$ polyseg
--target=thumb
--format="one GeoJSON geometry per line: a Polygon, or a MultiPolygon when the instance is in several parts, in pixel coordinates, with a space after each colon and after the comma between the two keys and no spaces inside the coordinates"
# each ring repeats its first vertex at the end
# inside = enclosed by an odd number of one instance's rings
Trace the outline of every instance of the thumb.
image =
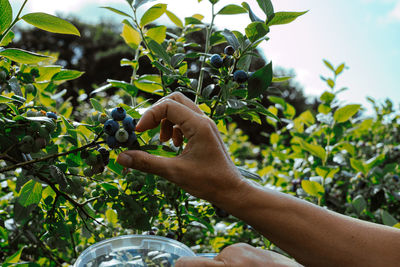
{"type": "Polygon", "coordinates": [[[169,158],[153,155],[143,151],[134,150],[130,150],[124,152],[119,155],[116,162],[126,167],[135,169],[141,171],[158,175],[163,177],[167,176],[174,164],[174,158],[169,158]]]}
{"type": "Polygon", "coordinates": [[[175,264],[175,267],[225,267],[225,263],[221,261],[218,261],[211,259],[203,257],[180,257],[175,264]]]}

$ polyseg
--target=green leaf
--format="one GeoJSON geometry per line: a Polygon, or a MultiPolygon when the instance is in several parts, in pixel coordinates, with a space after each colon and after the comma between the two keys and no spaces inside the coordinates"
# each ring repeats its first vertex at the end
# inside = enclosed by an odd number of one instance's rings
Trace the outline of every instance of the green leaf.
{"type": "Polygon", "coordinates": [[[4,96],[0,95],[0,103],[8,103],[14,101],[14,99],[4,96]]]}
{"type": "Polygon", "coordinates": [[[135,9],[136,9],[144,4],[148,2],[155,1],[153,0],[135,0],[135,4],[133,5],[135,9]]]}
{"type": "Polygon", "coordinates": [[[293,21],[298,17],[308,12],[309,11],[306,11],[302,12],[279,12],[275,13],[275,15],[273,19],[269,21],[267,25],[269,26],[278,25],[287,24],[293,21]]]}
{"type": "Polygon", "coordinates": [[[118,175],[119,176],[123,175],[122,174],[123,169],[124,167],[119,164],[114,160],[116,159],[110,159],[110,161],[107,167],[110,170],[114,173],[118,175]]]}
{"type": "Polygon", "coordinates": [[[95,110],[100,112],[103,113],[104,111],[104,110],[100,102],[97,100],[93,98],[91,98],[90,101],[92,105],[95,110]]]}
{"type": "Polygon", "coordinates": [[[144,13],[140,21],[140,25],[143,26],[144,26],[152,22],[160,17],[166,12],[167,6],[166,4],[157,4],[153,6],[144,13]]]}
{"type": "Polygon", "coordinates": [[[348,120],[358,112],[361,106],[362,105],[356,104],[350,104],[352,105],[347,105],[343,107],[338,109],[334,114],[334,118],[335,122],[340,123],[345,122],[348,120]]]}
{"type": "Polygon", "coordinates": [[[350,160],[350,164],[353,168],[355,170],[364,174],[365,176],[367,173],[366,169],[365,171],[364,163],[362,161],[354,159],[355,158],[351,158],[350,160]]]}
{"type": "Polygon", "coordinates": [[[176,68],[184,59],[185,58],[185,54],[179,53],[175,54],[174,54],[171,59],[171,63],[172,67],[176,68]]]}
{"type": "Polygon", "coordinates": [[[128,14],[117,9],[110,7],[100,7],[106,9],[107,9],[117,14],[131,18],[129,17],[132,17],[128,14]]]}
{"type": "Polygon", "coordinates": [[[148,43],[148,45],[149,49],[153,52],[159,57],[166,63],[169,64],[171,64],[171,59],[167,52],[165,50],[160,44],[153,40],[150,40],[148,43]]]}
{"type": "Polygon", "coordinates": [[[135,81],[134,83],[137,88],[144,92],[146,92],[162,96],[163,95],[162,86],[162,85],[156,82],[147,80],[142,80],[138,81],[135,81]]]}
{"type": "Polygon", "coordinates": [[[0,55],[9,59],[16,62],[26,64],[35,64],[45,60],[49,58],[50,57],[31,52],[20,49],[12,48],[11,48],[0,51],[0,55]]]}
{"type": "Polygon", "coordinates": [[[381,217],[383,224],[384,224],[388,226],[393,226],[397,224],[398,222],[391,214],[384,210],[382,210],[381,213],[381,217]]]}
{"type": "Polygon", "coordinates": [[[330,70],[335,71],[335,70],[332,64],[328,61],[324,59],[323,62],[330,70]]]}
{"type": "Polygon", "coordinates": [[[15,253],[9,257],[4,261],[2,266],[8,266],[9,264],[18,263],[20,259],[22,252],[25,247],[20,248],[16,253],[15,253]]]}
{"type": "Polygon", "coordinates": [[[342,64],[335,70],[333,71],[335,71],[335,75],[338,75],[342,73],[345,67],[345,64],[344,63],[342,64]]]}
{"type": "Polygon", "coordinates": [[[12,8],[8,0],[0,0],[0,11],[1,9],[0,16],[0,34],[3,34],[8,28],[11,25],[12,21],[12,8]]]}
{"type": "Polygon", "coordinates": [[[245,31],[246,35],[252,43],[262,38],[268,34],[269,30],[268,26],[265,25],[265,23],[259,22],[252,22],[246,27],[245,31]]]}
{"type": "Polygon", "coordinates": [[[266,91],[271,84],[272,82],[273,73],[272,68],[272,62],[269,63],[252,74],[249,79],[248,84],[248,99],[256,98],[260,96],[262,93],[266,91]]]}
{"type": "Polygon", "coordinates": [[[238,14],[247,13],[247,10],[244,8],[240,6],[232,4],[231,4],[222,8],[217,14],[224,15],[229,15],[238,14]]]}
{"type": "Polygon", "coordinates": [[[118,187],[112,184],[108,183],[103,183],[99,184],[113,197],[116,197],[118,195],[119,191],[118,187]]]}
{"type": "Polygon", "coordinates": [[[362,214],[362,212],[366,209],[367,205],[367,203],[363,196],[362,195],[358,195],[353,199],[352,203],[353,207],[356,211],[358,215],[362,214]]]}
{"type": "Polygon", "coordinates": [[[256,16],[250,7],[248,3],[244,2],[242,2],[242,6],[248,11],[250,19],[253,22],[263,22],[263,20],[256,16]]]}
{"type": "Polygon", "coordinates": [[[124,23],[123,28],[121,35],[126,43],[131,47],[131,48],[136,49],[138,48],[141,41],[141,37],[140,33],[136,30],[129,24],[125,24],[124,23]]]}
{"type": "Polygon", "coordinates": [[[73,80],[78,78],[84,74],[84,72],[82,72],[74,70],[61,70],[61,71],[57,73],[52,77],[52,81],[64,81],[73,80]]]}
{"type": "Polygon", "coordinates": [[[78,30],[74,25],[69,22],[52,15],[44,13],[39,12],[37,13],[32,13],[24,15],[21,19],[30,24],[40,29],[50,32],[64,34],[69,34],[73,35],[80,36],[80,32],[78,30]]]}
{"type": "Polygon", "coordinates": [[[171,21],[178,27],[180,28],[184,28],[183,22],[173,13],[167,10],[166,9],[166,14],[171,21]]]}
{"type": "Polygon", "coordinates": [[[293,78],[294,77],[288,77],[284,76],[286,77],[273,77],[272,82],[275,83],[285,82],[293,78]]]}
{"type": "Polygon", "coordinates": [[[15,35],[12,31],[9,31],[7,34],[0,43],[0,46],[5,46],[9,45],[12,41],[14,39],[15,35]]]}
{"type": "Polygon", "coordinates": [[[18,202],[24,207],[26,207],[32,204],[37,204],[40,202],[42,194],[42,185],[34,180],[31,180],[26,183],[23,186],[20,191],[20,193],[18,198],[18,202]]]}
{"type": "Polygon", "coordinates": [[[318,145],[308,143],[305,141],[301,139],[300,144],[303,149],[307,151],[313,155],[318,157],[322,160],[324,161],[326,158],[326,152],[324,148],[318,145]]]}
{"type": "Polygon", "coordinates": [[[150,38],[160,44],[162,44],[166,37],[167,26],[158,26],[152,28],[147,31],[146,36],[150,38]]]}
{"type": "Polygon", "coordinates": [[[229,45],[233,46],[235,49],[235,50],[239,49],[240,45],[240,44],[237,38],[230,30],[226,29],[225,28],[222,34],[225,38],[229,45]]]}
{"type": "Polygon", "coordinates": [[[315,197],[321,197],[325,192],[325,191],[322,185],[315,181],[303,180],[301,183],[301,185],[304,191],[308,194],[315,197]]]}
{"type": "Polygon", "coordinates": [[[274,9],[271,1],[269,0],[257,0],[258,4],[262,10],[266,15],[267,16],[267,20],[270,21],[274,18],[274,9]]]}
{"type": "Polygon", "coordinates": [[[321,95],[320,100],[324,103],[328,105],[330,105],[330,103],[335,99],[336,95],[329,92],[325,91],[327,92],[325,92],[321,95]]]}
{"type": "Polygon", "coordinates": [[[106,81],[108,82],[114,87],[120,88],[124,90],[130,94],[130,95],[135,96],[136,96],[138,92],[138,88],[131,84],[123,81],[111,80],[110,79],[106,81]]]}
{"type": "Polygon", "coordinates": [[[105,214],[108,221],[109,222],[113,225],[115,226],[118,222],[118,217],[117,213],[113,210],[112,209],[108,209],[105,214]]]}

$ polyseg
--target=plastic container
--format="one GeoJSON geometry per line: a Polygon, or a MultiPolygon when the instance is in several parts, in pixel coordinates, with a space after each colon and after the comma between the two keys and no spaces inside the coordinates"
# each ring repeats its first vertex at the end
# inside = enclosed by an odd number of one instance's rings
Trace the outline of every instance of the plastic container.
{"type": "Polygon", "coordinates": [[[73,267],[116,267],[129,266],[133,267],[146,266],[174,266],[175,261],[180,257],[185,256],[196,256],[196,254],[185,245],[175,240],[163,237],[148,235],[126,235],[105,240],[88,247],[78,258],[73,267]]]}

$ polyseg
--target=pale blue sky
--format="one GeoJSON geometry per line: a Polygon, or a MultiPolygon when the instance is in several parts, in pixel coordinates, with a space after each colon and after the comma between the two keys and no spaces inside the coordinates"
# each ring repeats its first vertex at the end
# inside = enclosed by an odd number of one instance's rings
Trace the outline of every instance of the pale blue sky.
{"type": "MultiPolygon", "coordinates": [[[[369,96],[382,101],[386,98],[392,99],[398,105],[400,98],[400,87],[398,83],[400,74],[400,0],[355,0],[351,1],[341,0],[332,1],[310,0],[274,0],[275,11],[299,11],[310,10],[308,13],[289,25],[275,26],[269,35],[271,40],[261,45],[265,55],[277,65],[297,71],[297,80],[304,88],[305,93],[309,95],[319,95],[327,88],[319,77],[328,73],[322,62],[324,58],[330,60],[335,66],[345,62],[350,68],[339,78],[339,86],[346,86],[350,89],[340,95],[340,99],[346,102],[360,103],[370,108],[365,98],[369,96]]],[[[67,1],[45,0],[29,0],[26,11],[41,11],[52,13],[59,12],[76,15],[87,21],[96,21],[102,18],[112,18],[120,21],[121,17],[115,16],[107,11],[97,7],[107,5],[122,9],[126,8],[125,0],[71,0],[67,1]]],[[[205,21],[209,20],[209,2],[205,0],[199,5],[196,0],[167,0],[158,2],[168,3],[170,10],[177,14],[181,19],[195,13],[206,15],[205,21]]],[[[216,20],[217,27],[243,30],[249,21],[247,15],[237,15],[233,16],[222,16],[216,20]]],[[[241,4],[242,0],[221,0],[217,9],[229,3],[241,4]]],[[[255,0],[247,1],[258,15],[263,16],[255,0]]],[[[12,6],[19,6],[23,0],[11,0],[12,6]]]]}

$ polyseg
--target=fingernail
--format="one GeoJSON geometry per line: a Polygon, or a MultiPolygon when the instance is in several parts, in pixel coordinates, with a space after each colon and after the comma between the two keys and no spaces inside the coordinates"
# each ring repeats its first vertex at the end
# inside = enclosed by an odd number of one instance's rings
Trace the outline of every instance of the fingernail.
{"type": "Polygon", "coordinates": [[[125,166],[130,166],[132,162],[132,158],[128,155],[126,153],[122,153],[118,156],[117,161],[118,163],[125,166]]]}

